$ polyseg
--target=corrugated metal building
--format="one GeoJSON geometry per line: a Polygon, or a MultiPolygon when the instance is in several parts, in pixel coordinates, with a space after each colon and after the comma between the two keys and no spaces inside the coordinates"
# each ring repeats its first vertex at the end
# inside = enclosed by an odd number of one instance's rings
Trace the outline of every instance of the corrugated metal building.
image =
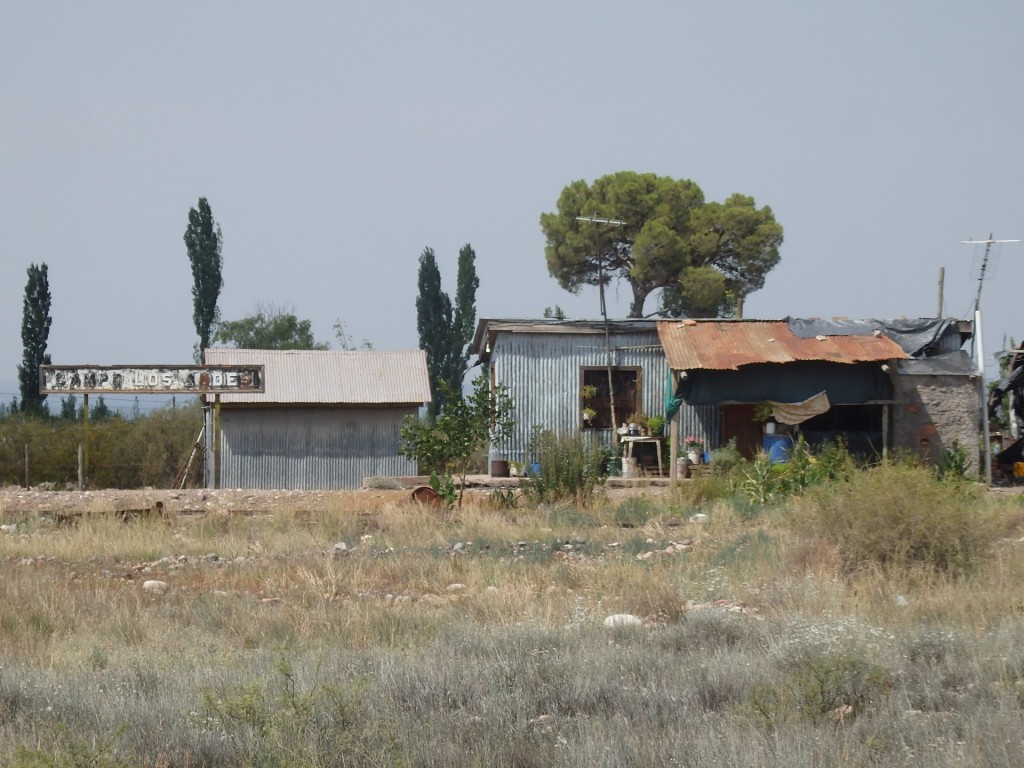
{"type": "Polygon", "coordinates": [[[425,353],[420,350],[402,351],[356,350],[352,351],[260,350],[213,348],[205,351],[206,364],[264,365],[264,393],[220,395],[220,457],[219,478],[213,477],[214,460],[212,449],[215,441],[208,441],[207,484],[211,487],[266,489],[347,489],[360,487],[365,476],[410,476],[416,472],[416,464],[399,454],[399,430],[406,415],[413,414],[430,399],[425,353]]]}
{"type": "MultiPolygon", "coordinates": [[[[470,350],[489,373],[492,384],[507,386],[515,404],[516,430],[505,446],[494,447],[513,461],[529,461],[528,450],[532,429],[537,426],[560,435],[585,434],[604,446],[612,442],[613,427],[623,423],[634,409],[648,415],[665,415],[667,395],[672,394],[668,367],[654,320],[609,320],[607,338],[603,320],[480,319],[470,350]],[[589,404],[596,412],[589,422],[583,417],[583,408],[589,404]],[[612,399],[608,397],[608,365],[613,371],[612,399]],[[595,388],[592,397],[583,396],[587,385],[595,388]],[[614,425],[611,416],[611,399],[615,401],[614,425]]],[[[679,414],[681,435],[698,435],[706,445],[716,444],[720,423],[716,408],[683,406],[679,414]]]]}
{"type": "Polygon", "coordinates": [[[964,446],[975,446],[979,439],[979,399],[976,373],[961,345],[974,333],[971,322],[938,318],[857,321],[789,318],[785,320],[678,320],[658,322],[659,337],[672,370],[680,377],[677,393],[688,403],[715,405],[721,410],[724,440],[734,439],[740,452],[749,457],[765,444],[756,404],[770,402],[778,419],[780,405],[787,408],[789,421],[812,445],[841,437],[854,452],[871,456],[896,447],[936,462],[955,441],[964,446]]]}

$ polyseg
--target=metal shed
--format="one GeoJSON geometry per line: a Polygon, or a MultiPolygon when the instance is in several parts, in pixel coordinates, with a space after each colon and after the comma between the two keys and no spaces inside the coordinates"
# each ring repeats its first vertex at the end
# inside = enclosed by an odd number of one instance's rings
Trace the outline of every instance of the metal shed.
{"type": "MultiPolygon", "coordinates": [[[[399,433],[403,420],[431,399],[424,351],[366,351],[263,350],[213,348],[205,350],[206,364],[264,365],[265,392],[221,395],[219,403],[219,468],[212,449],[216,441],[208,441],[207,480],[208,487],[317,490],[359,488],[366,476],[401,476],[415,474],[416,464],[399,454],[399,433]]],[[[212,423],[208,423],[208,434],[213,434],[212,423]]]]}
{"type": "MultiPolygon", "coordinates": [[[[489,374],[492,385],[507,386],[515,403],[516,430],[506,444],[494,448],[511,460],[527,461],[531,432],[535,426],[563,435],[583,434],[604,446],[613,442],[613,427],[619,426],[634,408],[649,416],[666,414],[666,401],[671,395],[669,369],[654,320],[609,320],[606,327],[603,320],[480,319],[470,350],[489,374]],[[600,391],[595,399],[602,402],[594,422],[587,424],[581,412],[584,405],[583,388],[589,383],[602,387],[610,364],[617,378],[616,387],[635,387],[630,398],[624,389],[616,392],[615,425],[610,423],[600,391]]],[[[717,410],[712,407],[703,408],[684,405],[679,414],[681,434],[699,435],[707,445],[718,436],[717,410]]]]}

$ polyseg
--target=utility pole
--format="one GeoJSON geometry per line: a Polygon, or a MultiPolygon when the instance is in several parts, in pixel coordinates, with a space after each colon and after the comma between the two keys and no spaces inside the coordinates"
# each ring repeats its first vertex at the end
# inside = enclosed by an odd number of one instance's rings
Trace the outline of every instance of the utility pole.
{"type": "Polygon", "coordinates": [[[604,286],[605,280],[603,265],[604,259],[600,243],[600,232],[599,225],[625,226],[626,222],[612,219],[600,218],[596,216],[591,217],[576,217],[577,221],[594,223],[595,242],[599,271],[599,288],[600,310],[603,319],[606,353],[606,360],[609,395],[609,401],[612,435],[612,441],[615,442],[617,438],[617,420],[615,406],[613,375],[613,359],[611,347],[609,325],[606,307],[604,286]]]}

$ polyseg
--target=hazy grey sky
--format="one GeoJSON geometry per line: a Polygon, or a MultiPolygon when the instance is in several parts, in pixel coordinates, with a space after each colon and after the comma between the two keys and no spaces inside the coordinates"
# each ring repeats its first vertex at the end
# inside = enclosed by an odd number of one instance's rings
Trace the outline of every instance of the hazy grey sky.
{"type": "MultiPolygon", "coordinates": [[[[932,317],[938,309],[938,269],[945,266],[945,314],[968,316],[976,292],[975,251],[961,239],[1024,237],[1024,4],[1007,0],[908,2],[553,2],[179,2],[6,2],[0,5],[0,246],[0,401],[16,393],[23,295],[29,263],[48,263],[52,298],[50,350],[54,363],[189,363],[196,337],[192,322],[191,274],[182,238],[189,208],[205,195],[224,234],[223,318],[245,317],[258,302],[292,306],[322,340],[332,340],[335,319],[379,348],[415,348],[417,260],[425,245],[435,248],[446,289],[453,293],[458,249],[468,241],[477,252],[478,316],[536,316],[557,303],[572,317],[597,317],[596,291],[568,295],[546,272],[539,219],[567,183],[626,169],[695,180],[714,201],[740,191],[771,207],[786,230],[781,263],[746,304],[746,316],[932,317]]],[[[1003,246],[982,292],[987,351],[995,351],[1006,336],[1022,337],[1023,244],[1003,246]]],[[[623,287],[612,311],[624,317],[630,293],[623,287]]]]}

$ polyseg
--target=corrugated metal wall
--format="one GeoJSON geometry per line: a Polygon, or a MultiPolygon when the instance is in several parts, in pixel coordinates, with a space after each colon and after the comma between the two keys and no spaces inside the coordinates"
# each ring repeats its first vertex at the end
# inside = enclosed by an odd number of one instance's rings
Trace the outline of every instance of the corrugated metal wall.
{"type": "MultiPolygon", "coordinates": [[[[516,430],[511,439],[495,449],[513,460],[526,462],[531,431],[535,424],[564,436],[580,434],[580,392],[583,367],[605,367],[608,359],[603,335],[536,333],[499,333],[491,354],[495,384],[507,386],[515,403],[516,430]]],[[[645,414],[652,415],[664,412],[668,366],[656,332],[646,333],[612,335],[612,364],[616,367],[639,367],[643,369],[640,406],[645,414]]],[[[706,445],[715,446],[720,434],[720,421],[715,406],[693,408],[685,405],[680,410],[681,436],[698,435],[704,437],[706,445]]],[[[611,431],[582,430],[605,444],[611,441],[611,431]]],[[[616,414],[620,422],[629,414],[616,414]]]]}
{"type": "Polygon", "coordinates": [[[359,488],[367,476],[406,476],[416,474],[416,464],[398,453],[400,428],[405,414],[415,414],[413,407],[387,409],[266,408],[262,409],[221,409],[221,488],[330,490],[359,488]]]}

